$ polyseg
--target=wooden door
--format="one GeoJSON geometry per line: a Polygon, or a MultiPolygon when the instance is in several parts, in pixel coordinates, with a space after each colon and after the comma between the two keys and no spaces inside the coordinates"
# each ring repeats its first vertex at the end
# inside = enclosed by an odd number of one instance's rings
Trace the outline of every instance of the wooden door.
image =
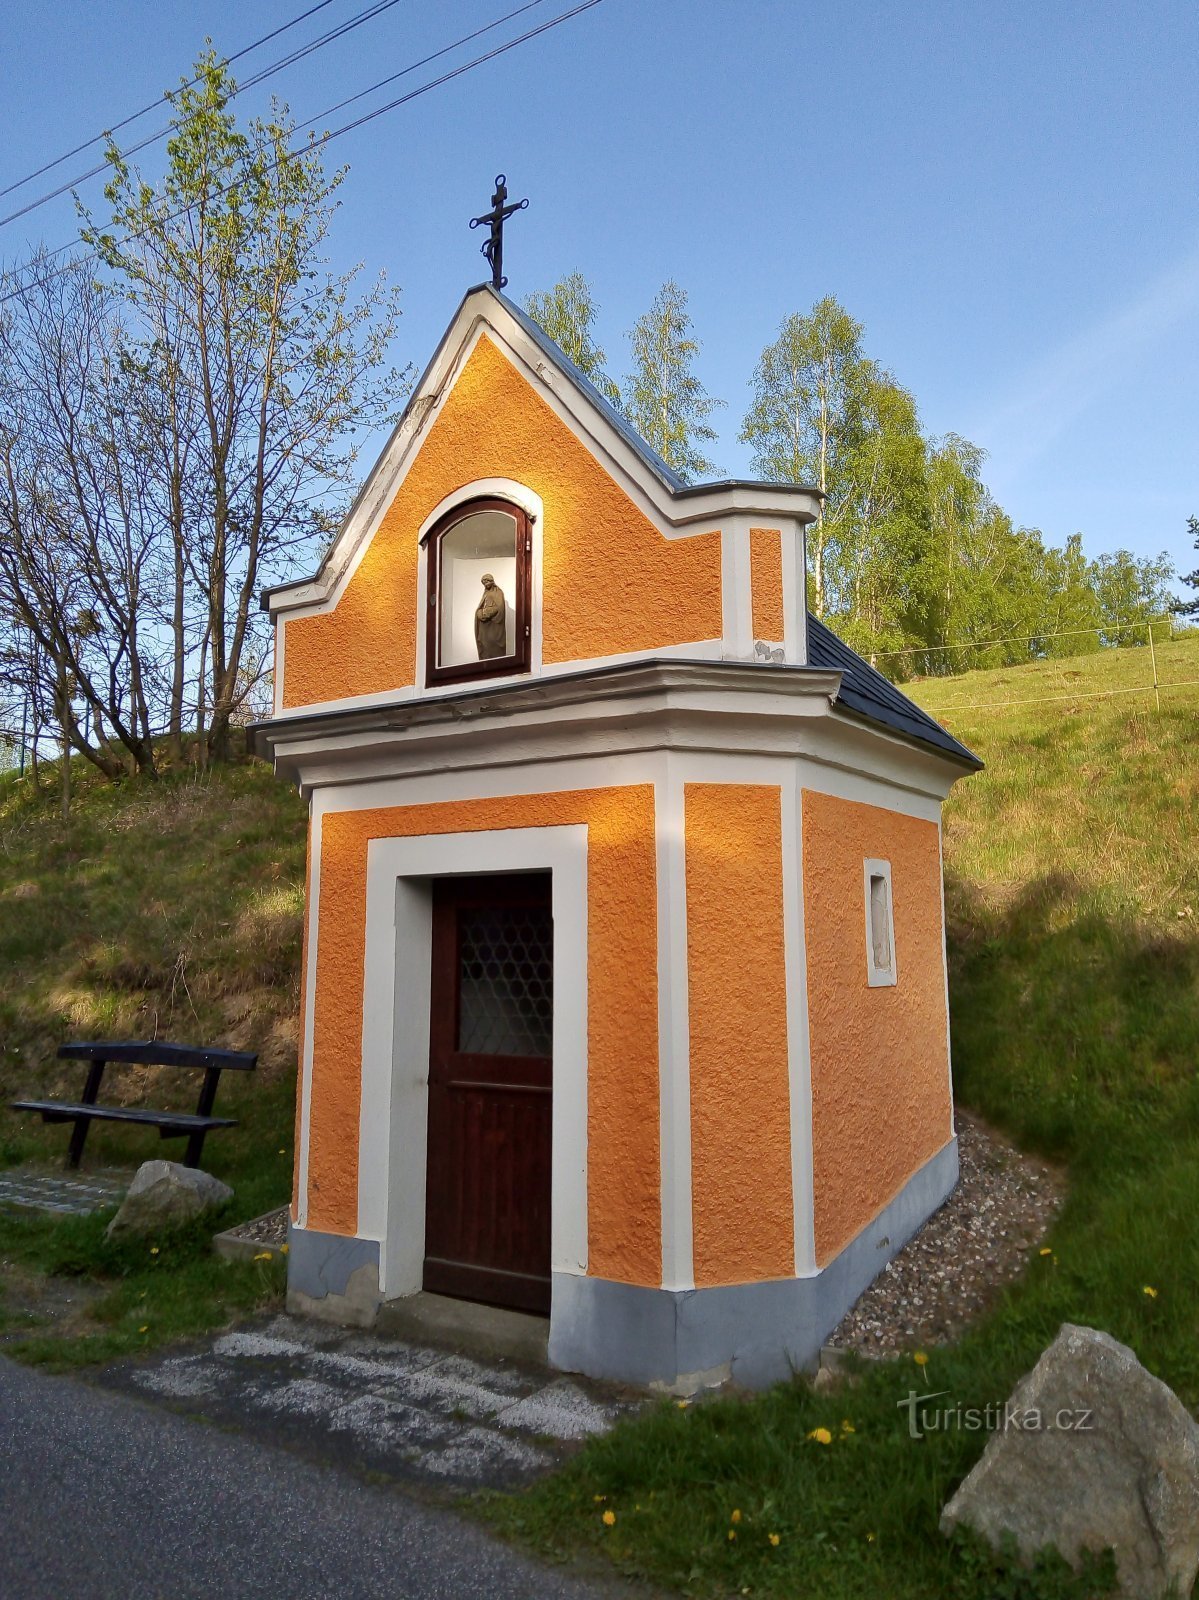
{"type": "Polygon", "coordinates": [[[552,1071],[553,949],[549,873],[436,880],[433,891],[430,1057],[424,1282],[425,1290],[535,1312],[549,1312],[552,1071]]]}

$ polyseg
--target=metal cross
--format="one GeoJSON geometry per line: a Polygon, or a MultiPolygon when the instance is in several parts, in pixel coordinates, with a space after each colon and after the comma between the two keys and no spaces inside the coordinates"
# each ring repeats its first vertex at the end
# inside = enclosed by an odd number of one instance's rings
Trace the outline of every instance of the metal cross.
{"type": "Polygon", "coordinates": [[[505,204],[507,198],[506,177],[500,173],[496,178],[491,211],[470,221],[471,230],[485,224],[490,224],[490,235],[480,248],[492,268],[492,284],[498,290],[504,288],[509,280],[503,275],[503,225],[506,219],[514,213],[527,207],[529,203],[527,198],[511,204],[505,204]]]}

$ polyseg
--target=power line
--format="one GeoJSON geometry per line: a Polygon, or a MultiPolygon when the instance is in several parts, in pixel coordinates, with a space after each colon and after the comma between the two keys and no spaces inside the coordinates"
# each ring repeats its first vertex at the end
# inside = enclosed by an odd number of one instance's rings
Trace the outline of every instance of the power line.
{"type": "MultiPolygon", "coordinates": [[[[293,149],[286,154],[293,156],[320,149],[335,139],[355,130],[560,25],[598,6],[603,0],[583,0],[581,3],[395,99],[335,129],[313,138],[301,150],[293,149]]],[[[96,258],[97,252],[91,249],[74,261],[52,271],[47,277],[58,276],[83,260],[96,258]]],[[[434,54],[444,55],[488,29],[479,29],[434,54]]],[[[186,206],[156,220],[159,226],[165,226],[186,213],[186,206]]],[[[356,99],[373,92],[402,74],[393,74],[350,99],[356,99]]],[[[144,236],[146,229],[129,233],[114,243],[117,248],[144,236]]],[[[26,285],[20,285],[0,296],[0,304],[17,297],[26,285]]],[[[73,241],[43,255],[43,261],[75,247],[73,241]]],[[[530,8],[527,3],[488,26],[493,27],[530,8]]],[[[235,182],[216,192],[213,198],[218,199],[236,187],[235,182]]],[[[266,165],[265,174],[276,170],[285,156],[266,165]]],[[[320,121],[320,116],[306,121],[320,121]]]]}
{"type": "MultiPolygon", "coordinates": [[[[376,0],[373,4],[332,30],[274,62],[234,88],[230,99],[260,84],[281,71],[340,38],[394,6],[400,0],[376,0]]],[[[10,213],[0,218],[0,227],[17,220],[75,188],[80,184],[109,170],[109,163],[106,159],[10,213]]],[[[186,124],[193,117],[173,120],[120,153],[124,159],[157,143],[186,124]]]]}
{"type": "MultiPolygon", "coordinates": [[[[51,161],[0,189],[0,198],[31,182],[87,149],[93,144],[131,124],[158,107],[163,97],[159,96],[155,100],[51,161]]],[[[328,6],[334,0],[320,0],[317,4],[223,60],[223,65],[229,65],[274,39],[328,6]]],[[[200,80],[197,76],[185,84],[186,89],[194,87],[200,80]]]]}

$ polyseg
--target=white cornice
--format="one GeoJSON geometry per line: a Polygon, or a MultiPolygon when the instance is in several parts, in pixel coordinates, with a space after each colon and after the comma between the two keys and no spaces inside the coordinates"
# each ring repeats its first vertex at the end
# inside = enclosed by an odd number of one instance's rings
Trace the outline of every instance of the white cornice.
{"type": "Polygon", "coordinates": [[[961,771],[954,763],[838,717],[832,706],[841,680],[837,672],[783,666],[658,660],[442,696],[276,719],[251,729],[252,748],[309,794],[314,788],[392,778],[456,774],[628,756],[649,751],[674,750],[703,754],[810,757],[850,772],[868,772],[920,794],[942,798],[961,771]]]}

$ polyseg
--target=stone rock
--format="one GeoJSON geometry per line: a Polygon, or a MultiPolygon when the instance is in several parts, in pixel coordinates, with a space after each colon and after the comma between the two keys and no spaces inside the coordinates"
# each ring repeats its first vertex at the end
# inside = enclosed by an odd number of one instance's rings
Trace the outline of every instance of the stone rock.
{"type": "Polygon", "coordinates": [[[165,1160],[153,1160],[144,1163],[138,1170],[119,1210],[108,1226],[107,1237],[112,1238],[130,1234],[151,1234],[188,1221],[206,1211],[218,1208],[232,1197],[233,1189],[203,1171],[165,1160]]]}
{"type": "Polygon", "coordinates": [[[960,1523],[972,1528],[997,1547],[1009,1532],[1025,1560],[1050,1545],[1076,1565],[1085,1550],[1114,1549],[1121,1593],[1137,1600],[1158,1600],[1167,1593],[1189,1595],[1199,1567],[1199,1427],[1173,1392],[1140,1364],[1132,1350],[1101,1331],[1064,1323],[1056,1338],[1014,1390],[1002,1420],[979,1461],[943,1510],[940,1529],[947,1534],[960,1523]]]}

